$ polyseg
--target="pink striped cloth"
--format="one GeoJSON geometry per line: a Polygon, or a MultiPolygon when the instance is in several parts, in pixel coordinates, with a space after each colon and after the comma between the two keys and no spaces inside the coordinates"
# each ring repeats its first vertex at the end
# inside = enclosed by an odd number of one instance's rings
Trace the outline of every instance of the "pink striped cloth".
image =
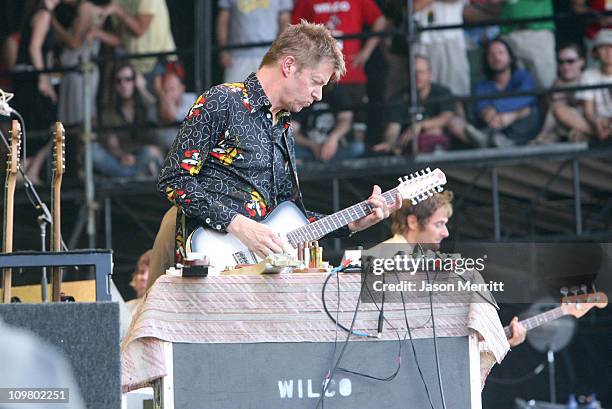
{"type": "MultiPolygon", "coordinates": [[[[194,343],[322,342],[333,342],[336,337],[336,327],[323,310],[321,291],[326,274],[296,274],[281,275],[237,276],[222,276],[199,278],[187,278],[164,275],[156,281],[137,308],[127,334],[121,346],[122,388],[127,391],[150,385],[153,381],[166,375],[161,342],[194,343]]],[[[443,303],[434,294],[434,307],[436,335],[442,337],[467,336],[474,330],[481,335],[481,373],[483,382],[493,364],[501,362],[509,348],[502,326],[494,308],[480,299],[470,300],[473,294],[468,293],[462,297],[445,298],[443,303]]],[[[338,314],[340,322],[348,326],[352,319],[361,286],[361,276],[357,274],[340,274],[340,311],[339,313],[336,278],[331,279],[326,291],[326,301],[328,308],[334,317],[338,314]]],[[[432,336],[429,300],[406,302],[406,312],[413,338],[428,338],[432,336]]],[[[385,306],[386,329],[380,339],[397,340],[397,333],[393,327],[403,336],[406,328],[403,303],[386,301],[385,306]]],[[[375,334],[379,315],[376,305],[361,302],[354,329],[375,334]]],[[[360,342],[373,342],[358,336],[360,342]]]]}

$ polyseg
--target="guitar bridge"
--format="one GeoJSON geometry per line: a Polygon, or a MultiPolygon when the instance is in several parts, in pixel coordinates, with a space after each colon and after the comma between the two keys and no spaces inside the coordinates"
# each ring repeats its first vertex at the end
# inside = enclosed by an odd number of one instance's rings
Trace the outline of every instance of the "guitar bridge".
{"type": "Polygon", "coordinates": [[[235,259],[236,264],[252,264],[254,258],[252,253],[244,251],[238,251],[240,252],[233,253],[234,261],[235,259]],[[251,257],[248,256],[250,255],[251,257]]]}

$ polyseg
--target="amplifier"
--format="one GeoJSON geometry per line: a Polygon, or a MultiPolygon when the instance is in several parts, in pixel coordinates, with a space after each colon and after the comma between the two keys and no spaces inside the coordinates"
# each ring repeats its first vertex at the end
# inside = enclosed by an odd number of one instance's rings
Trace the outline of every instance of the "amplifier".
{"type": "MultiPolygon", "coordinates": [[[[172,343],[173,401],[175,409],[253,409],[272,408],[295,409],[314,409],[321,396],[324,377],[331,368],[344,343],[340,341],[335,345],[329,342],[226,344],[218,343],[196,344],[172,343]]],[[[329,383],[323,407],[338,409],[373,408],[397,409],[409,407],[420,408],[430,407],[424,384],[419,375],[409,340],[402,341],[400,371],[394,379],[386,382],[369,379],[338,370],[329,383]]],[[[467,337],[437,338],[442,384],[447,407],[455,409],[481,408],[479,371],[470,373],[470,355],[474,353],[476,344],[467,337]]],[[[381,378],[390,376],[398,366],[399,343],[395,341],[350,341],[339,367],[381,378]]],[[[432,339],[416,339],[413,345],[435,408],[442,407],[432,339]]]]}
{"type": "MultiPolygon", "coordinates": [[[[29,303],[42,302],[41,282],[43,267],[59,266],[63,267],[61,291],[78,302],[111,301],[110,286],[110,279],[112,272],[112,250],[76,250],[74,251],[56,252],[22,251],[0,254],[0,270],[5,267],[12,267],[12,280],[11,295],[19,298],[20,302],[29,303]]],[[[46,268],[47,281],[51,282],[51,268],[46,268]]],[[[49,284],[47,290],[48,299],[51,299],[51,285],[49,284]]]]}

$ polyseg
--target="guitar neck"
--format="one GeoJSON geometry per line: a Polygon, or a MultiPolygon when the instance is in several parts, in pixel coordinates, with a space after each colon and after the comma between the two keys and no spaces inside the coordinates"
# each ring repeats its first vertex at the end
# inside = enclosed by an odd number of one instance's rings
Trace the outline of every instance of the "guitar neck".
{"type": "MultiPolygon", "coordinates": [[[[289,232],[287,236],[292,244],[307,242],[319,239],[330,233],[370,214],[372,210],[366,199],[361,202],[332,214],[289,232]]],[[[397,188],[384,192],[382,196],[388,205],[393,204],[398,194],[397,188]]]]}
{"type": "Polygon", "coordinates": [[[57,252],[62,250],[61,245],[61,185],[62,179],[61,175],[54,175],[54,178],[52,192],[52,216],[53,220],[52,229],[52,250],[57,252]]]}
{"type": "Polygon", "coordinates": [[[2,252],[7,253],[12,252],[13,240],[13,227],[14,205],[14,195],[16,182],[13,175],[8,175],[5,186],[4,214],[3,237],[3,245],[2,252]]]}
{"type": "MultiPolygon", "coordinates": [[[[550,310],[521,321],[520,322],[525,328],[526,330],[530,330],[561,317],[565,315],[560,306],[550,310]]],[[[511,331],[510,326],[506,326],[504,329],[507,338],[510,338],[512,334],[511,331]]]]}

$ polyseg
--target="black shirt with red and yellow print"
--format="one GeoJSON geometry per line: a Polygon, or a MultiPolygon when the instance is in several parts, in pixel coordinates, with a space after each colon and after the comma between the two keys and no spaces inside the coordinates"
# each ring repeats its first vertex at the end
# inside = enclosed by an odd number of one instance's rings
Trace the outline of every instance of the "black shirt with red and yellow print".
{"type": "MultiPolygon", "coordinates": [[[[301,198],[292,178],[293,167],[295,163],[294,144],[290,126],[290,112],[281,110],[273,123],[271,104],[254,72],[242,83],[220,84],[199,96],[187,115],[167,156],[159,177],[158,190],[178,207],[176,247],[178,263],[184,256],[185,238],[200,225],[223,233],[235,216],[240,214],[260,222],[281,202],[294,201],[303,210],[301,198]]],[[[322,215],[308,211],[304,211],[310,220],[319,219],[322,215]]],[[[335,234],[343,235],[348,233],[348,229],[343,229],[335,234]]]]}

